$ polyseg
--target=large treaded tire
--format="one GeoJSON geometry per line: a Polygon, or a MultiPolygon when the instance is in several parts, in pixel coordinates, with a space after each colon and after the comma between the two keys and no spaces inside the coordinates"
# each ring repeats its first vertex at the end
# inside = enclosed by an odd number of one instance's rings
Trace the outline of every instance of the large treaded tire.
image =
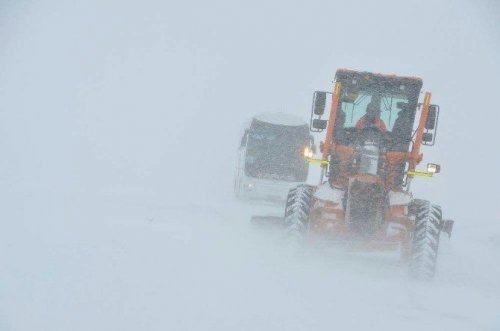
{"type": "Polygon", "coordinates": [[[422,280],[431,280],[434,276],[436,268],[442,220],[442,214],[441,207],[433,204],[425,200],[413,200],[413,206],[415,213],[415,229],[413,235],[409,269],[411,277],[422,280]]]}
{"type": "Polygon", "coordinates": [[[294,188],[290,189],[287,198],[285,212],[285,223],[286,234],[289,239],[300,241],[304,239],[308,232],[309,228],[309,214],[312,202],[314,189],[313,186],[302,184],[294,188]]]}

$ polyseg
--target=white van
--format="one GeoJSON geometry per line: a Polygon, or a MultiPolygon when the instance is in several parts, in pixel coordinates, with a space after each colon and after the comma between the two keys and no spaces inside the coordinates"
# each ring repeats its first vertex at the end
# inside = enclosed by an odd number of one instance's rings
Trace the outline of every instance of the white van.
{"type": "Polygon", "coordinates": [[[263,113],[253,117],[243,134],[240,145],[234,187],[235,195],[240,198],[282,202],[286,200],[289,189],[307,180],[309,169],[308,163],[303,158],[305,149],[311,149],[313,145],[313,139],[309,132],[309,124],[299,118],[285,113],[263,113]]]}

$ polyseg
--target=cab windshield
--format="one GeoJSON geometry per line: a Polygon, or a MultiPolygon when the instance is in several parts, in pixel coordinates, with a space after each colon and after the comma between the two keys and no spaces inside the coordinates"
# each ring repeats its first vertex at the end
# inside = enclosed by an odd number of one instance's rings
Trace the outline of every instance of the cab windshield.
{"type": "Polygon", "coordinates": [[[337,120],[335,126],[335,136],[338,144],[349,145],[355,141],[361,130],[370,125],[378,129],[385,139],[387,149],[396,150],[407,150],[411,140],[416,104],[410,100],[404,93],[398,94],[399,93],[384,94],[377,90],[355,90],[345,89],[342,93],[340,106],[337,113],[337,120]]]}
{"type": "Polygon", "coordinates": [[[345,118],[343,125],[344,128],[353,128],[366,114],[368,105],[371,104],[380,109],[380,114],[379,118],[383,121],[388,132],[392,132],[399,114],[404,106],[408,104],[408,99],[404,96],[375,94],[368,92],[360,92],[350,100],[346,97],[344,98],[341,106],[341,110],[344,114],[345,118]]]}

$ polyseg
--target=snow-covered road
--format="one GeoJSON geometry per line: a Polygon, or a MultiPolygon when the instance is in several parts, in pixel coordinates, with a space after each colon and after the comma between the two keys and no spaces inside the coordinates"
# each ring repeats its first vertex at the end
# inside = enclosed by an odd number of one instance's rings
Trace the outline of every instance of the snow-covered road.
{"type": "Polygon", "coordinates": [[[485,241],[482,235],[460,225],[451,241],[444,240],[437,278],[429,284],[407,279],[405,266],[400,264],[396,256],[348,253],[331,250],[305,250],[299,253],[291,251],[275,235],[250,228],[248,221],[252,208],[230,199],[204,204],[191,203],[171,205],[151,196],[136,193],[124,195],[103,195],[90,201],[77,196],[66,198],[67,204],[55,213],[50,197],[39,200],[24,197],[24,215],[12,215],[8,230],[1,233],[2,248],[0,255],[2,266],[0,277],[1,308],[0,325],[2,330],[310,330],[346,329],[351,330],[498,330],[500,326],[499,312],[500,268],[494,261],[478,258],[484,255],[499,259],[500,237],[491,236],[485,241]]]}

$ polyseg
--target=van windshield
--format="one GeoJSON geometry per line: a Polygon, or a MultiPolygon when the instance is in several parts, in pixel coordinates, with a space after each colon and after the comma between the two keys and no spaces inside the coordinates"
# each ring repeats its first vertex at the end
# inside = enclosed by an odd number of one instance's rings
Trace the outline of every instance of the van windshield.
{"type": "Polygon", "coordinates": [[[245,172],[247,176],[258,178],[288,181],[306,181],[308,173],[308,164],[303,160],[302,155],[304,148],[310,145],[310,137],[307,125],[301,126],[288,126],[265,123],[258,121],[253,121],[248,137],[245,162],[245,172]]]}

